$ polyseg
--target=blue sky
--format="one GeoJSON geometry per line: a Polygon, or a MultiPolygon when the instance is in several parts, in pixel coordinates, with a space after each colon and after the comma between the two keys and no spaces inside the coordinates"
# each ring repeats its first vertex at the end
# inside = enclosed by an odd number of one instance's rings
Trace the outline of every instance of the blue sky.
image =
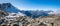
{"type": "Polygon", "coordinates": [[[17,8],[21,10],[60,10],[60,0],[0,0],[0,3],[10,3],[17,8]]]}

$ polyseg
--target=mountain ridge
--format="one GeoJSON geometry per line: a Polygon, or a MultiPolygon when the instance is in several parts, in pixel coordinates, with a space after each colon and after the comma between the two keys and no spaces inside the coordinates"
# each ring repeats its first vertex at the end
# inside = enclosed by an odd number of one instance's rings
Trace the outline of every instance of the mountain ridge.
{"type": "Polygon", "coordinates": [[[52,12],[51,10],[47,11],[41,10],[40,12],[39,10],[35,11],[24,11],[20,10],[12,5],[11,3],[2,3],[1,5],[0,3],[0,8],[5,11],[8,12],[12,13],[16,13],[21,12],[21,13],[34,18],[37,18],[41,16],[48,16],[49,14],[47,13],[52,12]]]}

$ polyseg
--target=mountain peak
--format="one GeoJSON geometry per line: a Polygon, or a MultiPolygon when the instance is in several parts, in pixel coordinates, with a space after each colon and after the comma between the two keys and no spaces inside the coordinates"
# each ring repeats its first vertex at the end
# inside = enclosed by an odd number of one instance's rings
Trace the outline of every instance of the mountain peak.
{"type": "Polygon", "coordinates": [[[11,13],[11,12],[16,13],[20,12],[20,10],[12,5],[11,3],[3,3],[1,4],[0,5],[0,9],[4,10],[11,13]]]}
{"type": "Polygon", "coordinates": [[[7,7],[10,7],[11,5],[11,3],[1,3],[0,6],[1,9],[3,9],[7,7]]]}

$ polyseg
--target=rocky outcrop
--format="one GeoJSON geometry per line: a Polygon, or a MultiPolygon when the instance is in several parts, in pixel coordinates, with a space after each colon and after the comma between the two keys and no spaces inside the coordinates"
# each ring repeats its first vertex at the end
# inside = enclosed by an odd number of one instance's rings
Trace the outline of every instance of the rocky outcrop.
{"type": "Polygon", "coordinates": [[[0,17],[3,17],[8,15],[8,13],[3,10],[0,10],[0,17]]]}

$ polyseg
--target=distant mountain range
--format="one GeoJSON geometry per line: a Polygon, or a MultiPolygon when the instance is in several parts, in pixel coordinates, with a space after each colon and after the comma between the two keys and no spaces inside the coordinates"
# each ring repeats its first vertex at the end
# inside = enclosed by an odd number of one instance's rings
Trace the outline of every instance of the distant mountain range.
{"type": "Polygon", "coordinates": [[[35,11],[24,11],[20,10],[12,5],[11,3],[4,3],[0,4],[0,9],[5,11],[8,12],[12,13],[16,13],[20,12],[26,15],[27,16],[29,16],[35,18],[42,16],[48,16],[50,14],[47,14],[53,11],[49,10],[51,11],[43,11],[45,10],[37,11],[39,10],[35,11]]]}
{"type": "Polygon", "coordinates": [[[38,11],[39,10],[35,11],[20,11],[23,13],[27,15],[28,16],[35,18],[42,16],[48,16],[49,14],[48,13],[53,11],[42,11],[44,10],[38,11]]]}

